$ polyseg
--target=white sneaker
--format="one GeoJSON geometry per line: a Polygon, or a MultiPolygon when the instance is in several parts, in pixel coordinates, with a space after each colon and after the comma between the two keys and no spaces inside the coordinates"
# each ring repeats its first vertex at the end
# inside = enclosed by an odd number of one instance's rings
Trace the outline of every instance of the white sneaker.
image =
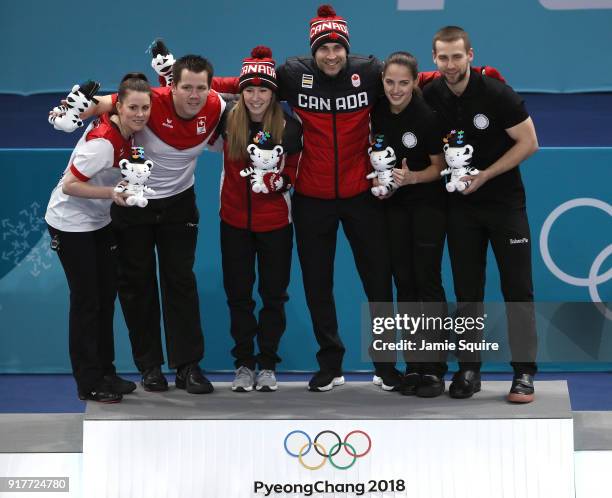
{"type": "Polygon", "coordinates": [[[267,392],[276,391],[278,387],[276,378],[274,370],[262,370],[257,374],[256,381],[256,390],[258,391],[267,392]]]}
{"type": "Polygon", "coordinates": [[[398,391],[400,387],[402,378],[398,371],[394,369],[384,376],[379,376],[374,374],[372,382],[375,386],[379,386],[382,390],[387,391],[398,391]]]}
{"type": "Polygon", "coordinates": [[[255,384],[255,372],[247,367],[246,366],[242,366],[237,369],[235,373],[235,377],[232,383],[232,391],[239,392],[248,392],[252,391],[255,384]]]}

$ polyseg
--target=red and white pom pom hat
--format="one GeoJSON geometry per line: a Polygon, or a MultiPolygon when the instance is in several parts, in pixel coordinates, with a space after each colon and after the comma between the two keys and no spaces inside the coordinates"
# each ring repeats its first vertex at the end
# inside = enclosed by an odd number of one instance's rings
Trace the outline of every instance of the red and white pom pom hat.
{"type": "Polygon", "coordinates": [[[322,44],[329,43],[338,43],[344,46],[348,53],[350,48],[348,27],[345,19],[337,15],[334,9],[331,5],[321,5],[317,11],[317,16],[310,21],[310,38],[311,52],[313,55],[322,44]]]}
{"type": "Polygon", "coordinates": [[[251,52],[251,57],[243,59],[242,67],[239,79],[239,89],[240,91],[249,86],[261,86],[269,88],[276,93],[278,88],[275,67],[275,62],[272,58],[272,52],[270,48],[263,46],[257,46],[251,52]]]}

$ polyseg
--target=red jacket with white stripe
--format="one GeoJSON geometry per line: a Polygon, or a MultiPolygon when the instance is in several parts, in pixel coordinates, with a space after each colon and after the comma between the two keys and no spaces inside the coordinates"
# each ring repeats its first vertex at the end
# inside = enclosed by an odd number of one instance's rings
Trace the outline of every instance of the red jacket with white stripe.
{"type": "MultiPolygon", "coordinates": [[[[250,166],[250,162],[246,160],[230,160],[228,154],[227,139],[224,144],[224,163],[221,181],[221,194],[220,217],[226,223],[236,228],[246,229],[256,232],[265,232],[282,228],[291,223],[291,202],[288,188],[280,192],[262,193],[253,193],[249,177],[240,177],[240,171],[250,166]]],[[[286,115],[285,129],[282,144],[284,151],[279,164],[279,168],[285,177],[285,183],[295,184],[298,164],[301,153],[301,127],[297,121],[286,115]]],[[[262,126],[258,123],[252,123],[251,135],[255,134],[262,126]]],[[[222,134],[225,139],[226,135],[223,129],[222,134]]],[[[220,125],[224,129],[224,120],[220,125]]]]}
{"type": "Polygon", "coordinates": [[[370,132],[369,121],[370,110],[382,92],[381,73],[383,64],[375,58],[349,55],[346,68],[335,77],[331,78],[318,69],[312,57],[296,57],[288,59],[277,71],[281,92],[281,97],[289,103],[302,123],[304,140],[304,149],[295,189],[298,193],[308,196],[325,199],[353,197],[369,189],[372,184],[365,177],[371,170],[367,152],[370,132]]]}

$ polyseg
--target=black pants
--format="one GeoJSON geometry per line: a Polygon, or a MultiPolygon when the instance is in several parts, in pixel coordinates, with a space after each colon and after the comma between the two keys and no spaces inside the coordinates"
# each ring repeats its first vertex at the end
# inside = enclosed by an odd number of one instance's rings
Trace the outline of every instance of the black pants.
{"type": "MultiPolygon", "coordinates": [[[[389,258],[388,235],[385,220],[383,204],[367,191],[353,198],[326,200],[303,196],[296,193],[293,197],[293,219],[295,224],[297,248],[301,266],[306,299],[313,323],[315,336],[320,348],[316,356],[321,370],[333,373],[341,372],[345,349],[339,335],[333,290],[334,264],[337,233],[340,221],[351,247],[359,275],[367,297],[370,303],[392,304],[391,266],[389,258]]],[[[395,363],[390,358],[386,361],[373,362],[377,371],[393,368],[395,363]]],[[[370,306],[371,315],[387,316],[390,312],[374,304],[370,306]]]]}
{"type": "MultiPolygon", "coordinates": [[[[442,285],[441,268],[446,233],[447,213],[445,196],[431,199],[417,199],[409,201],[395,202],[391,199],[385,206],[390,238],[392,270],[398,305],[398,313],[412,316],[443,317],[447,316],[446,294],[442,285]]],[[[415,372],[443,376],[447,369],[444,355],[438,352],[406,351],[404,356],[407,363],[407,372],[415,372]]],[[[440,330],[421,330],[414,334],[403,337],[417,341],[439,342],[445,339],[447,334],[440,330]]]]}
{"type": "MultiPolygon", "coordinates": [[[[500,274],[501,288],[506,305],[509,340],[515,374],[527,373],[533,375],[538,370],[535,361],[537,349],[537,339],[533,301],[532,267],[531,260],[531,237],[526,210],[486,206],[474,206],[464,202],[453,202],[449,211],[448,241],[455,291],[458,303],[465,303],[464,309],[459,311],[464,315],[477,315],[484,297],[485,277],[487,249],[490,241],[500,274]]],[[[480,369],[480,358],[476,355],[472,357],[466,356],[460,360],[460,369],[480,369]]]]}
{"type": "Polygon", "coordinates": [[[64,232],[49,226],[48,230],[52,238],[52,248],[56,249],[67,279],[70,291],[69,332],[69,348],[72,368],[79,392],[91,392],[106,374],[115,374],[113,328],[114,302],[117,294],[116,277],[115,244],[110,225],[101,229],[89,232],[64,232]]]}
{"type": "Polygon", "coordinates": [[[236,367],[245,366],[255,371],[256,365],[261,369],[275,370],[275,365],[282,360],[277,354],[279,343],[286,326],[284,304],[288,299],[287,288],[289,284],[293,239],[293,229],[292,224],[277,230],[266,232],[254,232],[233,227],[221,221],[220,230],[224,287],[230,312],[231,332],[235,345],[232,351],[236,367]],[[258,321],[254,315],[255,303],[252,296],[252,292],[256,277],[255,270],[257,260],[258,290],[262,302],[258,321]],[[254,343],[256,336],[259,352],[255,356],[254,343]]]}
{"type": "Polygon", "coordinates": [[[134,361],[140,371],[162,365],[164,361],[161,338],[160,319],[160,308],[157,272],[158,266],[163,310],[163,319],[169,367],[174,368],[193,362],[198,362],[203,358],[204,344],[200,320],[199,301],[195,277],[193,269],[198,231],[199,214],[196,206],[194,189],[190,188],[186,191],[168,198],[150,200],[146,208],[112,206],[111,214],[118,244],[119,274],[119,297],[129,331],[134,361]]]}

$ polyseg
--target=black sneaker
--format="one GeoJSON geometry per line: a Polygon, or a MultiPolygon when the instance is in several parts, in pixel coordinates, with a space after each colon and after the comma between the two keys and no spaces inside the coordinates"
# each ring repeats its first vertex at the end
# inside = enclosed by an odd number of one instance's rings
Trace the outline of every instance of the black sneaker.
{"type": "Polygon", "coordinates": [[[116,374],[104,375],[104,381],[109,387],[112,392],[123,395],[129,394],[133,392],[136,388],[136,383],[125,379],[123,379],[116,374]]]}
{"type": "Polygon", "coordinates": [[[403,376],[401,382],[399,390],[402,395],[410,396],[416,394],[417,387],[420,382],[420,374],[415,372],[410,372],[403,376]]]}
{"type": "Polygon", "coordinates": [[[373,377],[373,381],[374,385],[381,387],[385,391],[399,391],[402,380],[402,377],[400,373],[397,369],[394,368],[390,370],[382,372],[378,371],[373,377]]]}
{"type": "Polygon", "coordinates": [[[460,399],[470,398],[474,394],[481,390],[481,379],[480,372],[473,370],[465,370],[463,371],[459,371],[454,374],[452,380],[449,390],[450,397],[460,399]]]}
{"type": "Polygon", "coordinates": [[[334,387],[342,385],[345,383],[344,377],[335,373],[331,373],[326,371],[318,371],[311,379],[309,382],[308,389],[314,392],[323,392],[332,390],[334,387]]]}
{"type": "Polygon", "coordinates": [[[183,366],[177,370],[175,384],[178,389],[184,389],[191,394],[208,394],[213,392],[214,388],[210,381],[204,376],[197,362],[183,366]]]}
{"type": "Polygon", "coordinates": [[[79,399],[85,401],[92,401],[109,404],[121,402],[122,398],[121,394],[110,391],[110,386],[105,382],[101,382],[95,387],[90,391],[82,392],[84,391],[79,391],[78,394],[79,399]]]}
{"type": "Polygon", "coordinates": [[[444,393],[445,389],[445,385],[444,378],[437,375],[431,374],[422,374],[418,385],[416,389],[416,396],[426,398],[431,398],[439,396],[444,393]]]}
{"type": "Polygon", "coordinates": [[[148,369],[143,372],[141,383],[145,391],[154,392],[162,392],[168,390],[168,384],[167,380],[161,371],[161,367],[158,366],[148,369]]]}
{"type": "Polygon", "coordinates": [[[534,391],[533,376],[528,374],[522,374],[514,377],[510,391],[507,397],[508,401],[515,403],[531,403],[534,399],[534,391]]]}

